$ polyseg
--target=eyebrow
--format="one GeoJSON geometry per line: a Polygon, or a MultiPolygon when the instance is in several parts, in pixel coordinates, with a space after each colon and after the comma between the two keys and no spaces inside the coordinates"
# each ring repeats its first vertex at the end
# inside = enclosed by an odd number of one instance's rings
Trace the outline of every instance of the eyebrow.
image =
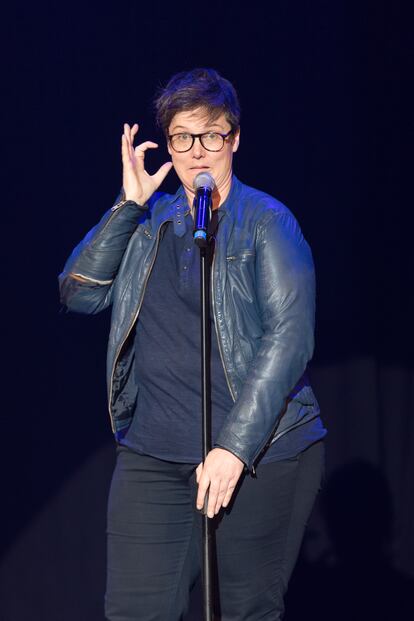
{"type": "MultiPolygon", "coordinates": [[[[177,125],[178,126],[174,126],[171,131],[176,131],[174,130],[180,129],[184,130],[189,133],[191,133],[185,126],[177,125]]],[[[220,129],[224,129],[223,128],[220,124],[212,123],[213,124],[209,124],[205,127],[209,127],[211,128],[216,127],[220,129]]],[[[204,131],[208,132],[208,128],[204,131]]]]}

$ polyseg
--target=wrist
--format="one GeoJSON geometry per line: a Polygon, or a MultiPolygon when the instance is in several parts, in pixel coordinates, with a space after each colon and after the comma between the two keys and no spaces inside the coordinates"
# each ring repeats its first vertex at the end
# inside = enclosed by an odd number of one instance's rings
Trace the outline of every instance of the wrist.
{"type": "Polygon", "coordinates": [[[123,186],[122,190],[122,194],[121,198],[125,201],[132,201],[139,205],[144,205],[148,201],[149,197],[144,192],[139,192],[136,188],[132,189],[127,189],[123,186]]]}
{"type": "Polygon", "coordinates": [[[147,201],[149,199],[142,196],[135,195],[129,194],[124,196],[124,202],[130,201],[134,202],[138,205],[143,206],[147,201]]]}
{"type": "Polygon", "coordinates": [[[246,462],[236,451],[221,444],[215,443],[213,447],[213,451],[215,449],[219,449],[223,451],[225,451],[230,454],[234,457],[237,458],[238,461],[245,466],[247,465],[246,462]]]}

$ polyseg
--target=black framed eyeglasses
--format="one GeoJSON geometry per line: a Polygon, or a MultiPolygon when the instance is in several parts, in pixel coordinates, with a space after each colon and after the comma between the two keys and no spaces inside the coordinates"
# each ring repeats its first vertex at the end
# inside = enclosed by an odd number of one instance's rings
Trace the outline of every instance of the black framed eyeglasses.
{"type": "Polygon", "coordinates": [[[199,134],[193,134],[188,132],[184,132],[168,135],[169,142],[174,151],[181,153],[189,151],[193,147],[196,137],[200,140],[201,144],[207,151],[216,152],[222,150],[227,137],[233,133],[233,128],[230,131],[224,134],[217,132],[207,132],[199,134]]]}

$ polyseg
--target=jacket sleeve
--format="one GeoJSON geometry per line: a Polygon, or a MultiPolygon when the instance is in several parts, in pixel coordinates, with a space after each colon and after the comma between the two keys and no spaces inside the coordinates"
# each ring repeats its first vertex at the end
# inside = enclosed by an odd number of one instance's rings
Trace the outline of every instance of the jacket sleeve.
{"type": "Polygon", "coordinates": [[[120,264],[130,238],[137,226],[140,218],[144,215],[148,208],[139,206],[134,201],[128,201],[120,207],[107,211],[101,220],[75,248],[67,261],[59,278],[61,301],[69,310],[83,313],[94,314],[99,312],[111,304],[112,298],[113,284],[120,264]]]}
{"type": "Polygon", "coordinates": [[[250,468],[268,441],[287,405],[288,396],[304,372],[313,352],[314,340],[315,292],[314,268],[310,249],[303,236],[296,220],[290,212],[272,212],[258,227],[256,249],[256,293],[260,310],[263,332],[259,348],[248,369],[247,376],[239,395],[219,435],[216,444],[233,452],[250,468]]]}

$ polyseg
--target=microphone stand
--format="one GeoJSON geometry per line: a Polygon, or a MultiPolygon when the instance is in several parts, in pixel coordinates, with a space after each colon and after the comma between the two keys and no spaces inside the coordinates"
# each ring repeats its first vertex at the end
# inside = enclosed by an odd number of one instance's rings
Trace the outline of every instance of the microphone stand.
{"type": "MultiPolygon", "coordinates": [[[[205,209],[204,214],[200,214],[201,219],[205,217],[204,224],[205,233],[200,237],[195,232],[195,242],[200,248],[200,290],[201,312],[201,378],[202,400],[202,444],[203,464],[211,448],[211,376],[210,369],[211,335],[210,306],[210,241],[207,234],[207,223],[209,218],[205,209]]],[[[213,587],[213,560],[214,548],[212,520],[207,515],[208,493],[207,491],[202,512],[202,536],[203,558],[202,576],[203,586],[203,599],[204,621],[213,621],[214,596],[213,587]]],[[[195,217],[197,231],[199,215],[196,210],[195,217]]]]}
{"type": "MultiPolygon", "coordinates": [[[[203,464],[211,448],[211,387],[210,364],[211,338],[210,305],[210,268],[208,246],[200,247],[200,276],[201,314],[201,365],[202,387],[202,432],[203,454],[203,464]]],[[[204,621],[213,621],[213,536],[212,519],[208,518],[207,514],[208,492],[207,492],[203,508],[202,525],[203,567],[203,585],[204,621]]]]}

